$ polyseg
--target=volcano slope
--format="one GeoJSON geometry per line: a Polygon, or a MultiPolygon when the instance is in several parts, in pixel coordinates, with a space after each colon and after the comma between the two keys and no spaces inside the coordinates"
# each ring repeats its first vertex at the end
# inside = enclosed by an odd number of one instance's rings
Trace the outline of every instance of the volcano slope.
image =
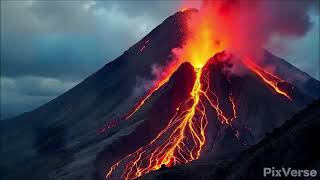
{"type": "MultiPolygon", "coordinates": [[[[320,128],[320,123],[319,118],[320,114],[320,100],[316,100],[306,108],[293,116],[292,118],[288,120],[280,127],[275,129],[270,133],[261,141],[257,144],[243,151],[237,156],[216,161],[212,161],[192,163],[170,169],[153,172],[138,179],[154,180],[167,179],[183,179],[187,180],[200,179],[206,180],[217,179],[236,180],[245,179],[249,180],[264,179],[274,179],[274,177],[263,177],[263,167],[274,167],[277,169],[284,167],[290,167],[293,169],[311,169],[319,170],[320,168],[319,146],[314,140],[320,128]]],[[[310,179],[309,177],[301,177],[297,179],[310,179]]],[[[319,173],[316,177],[311,179],[317,179],[319,173]]]]}
{"type": "MultiPolygon", "coordinates": [[[[183,110],[190,109],[195,99],[202,102],[202,108],[206,108],[206,122],[199,132],[205,132],[205,144],[203,137],[186,143],[188,147],[197,146],[193,153],[189,155],[187,160],[166,158],[166,165],[182,164],[192,159],[202,161],[218,159],[233,156],[263,138],[266,132],[282,124],[285,120],[318,96],[319,82],[280,59],[267,52],[265,56],[265,62],[282,68],[275,74],[287,81],[294,89],[290,93],[292,101],[276,92],[269,86],[265,84],[258,75],[247,69],[245,75],[241,76],[234,75],[229,71],[233,65],[232,60],[221,61],[216,57],[208,61],[202,77],[198,76],[198,72],[188,63],[180,65],[177,71],[171,76],[170,80],[153,93],[138,111],[125,121],[121,121],[118,125],[101,132],[105,124],[130,112],[137,102],[148,93],[148,89],[137,94],[132,92],[139,84],[139,79],[148,80],[156,79],[151,69],[155,65],[166,66],[173,58],[170,50],[182,46],[184,34],[183,28],[185,20],[197,10],[187,10],[175,14],[167,19],[136,44],[127,50],[123,55],[111,62],[76,86],[62,95],[33,111],[25,113],[17,117],[0,122],[1,148],[0,177],[4,179],[99,179],[105,179],[108,172],[113,165],[126,156],[147,145],[167,126],[176,113],[183,114],[183,110]],[[209,101],[203,96],[189,100],[191,93],[200,89],[194,88],[197,81],[203,83],[203,88],[208,87],[219,97],[219,106],[228,119],[226,122],[223,117],[218,118],[219,110],[211,106],[209,101]],[[233,100],[236,112],[233,110],[233,100]],[[177,109],[183,103],[183,107],[177,109]],[[296,76],[300,78],[291,78],[296,76]]],[[[128,161],[117,167],[110,177],[116,179],[121,176],[128,161]]],[[[171,128],[152,148],[148,152],[154,151],[155,147],[170,137],[171,128]]],[[[215,104],[214,95],[209,93],[213,103],[215,104]]]]}
{"type": "Polygon", "coordinates": [[[158,169],[163,165],[169,166],[180,164],[184,164],[193,160],[205,161],[233,156],[237,154],[242,150],[254,144],[264,137],[265,133],[279,126],[305,104],[310,102],[310,98],[304,96],[295,88],[290,88],[291,84],[278,85],[288,90],[288,97],[278,93],[250,69],[244,66],[245,75],[240,76],[232,73],[233,61],[223,52],[212,57],[202,69],[200,73],[188,63],[184,63],[173,75],[173,78],[149,99],[155,103],[147,102],[146,107],[142,106],[141,111],[145,108],[151,108],[142,115],[145,119],[137,128],[135,132],[121,138],[103,151],[97,158],[98,178],[105,179],[103,169],[107,169],[107,178],[114,179],[132,179],[158,169]],[[183,98],[172,98],[171,94],[190,95],[183,98]],[[198,93],[194,95],[197,84],[201,84],[198,93]],[[162,106],[171,113],[166,112],[164,116],[162,106]],[[184,84],[187,84],[186,88],[176,88],[184,84]],[[163,98],[155,95],[161,92],[163,98]],[[172,105],[156,104],[160,102],[172,105]],[[191,89],[189,84],[194,85],[191,89]],[[188,83],[178,83],[184,81],[188,83]],[[162,122],[162,126],[157,123],[162,122]]]}
{"type": "MultiPolygon", "coordinates": [[[[139,99],[142,94],[133,95],[133,91],[139,84],[139,78],[147,81],[156,78],[152,73],[152,65],[165,65],[171,58],[171,49],[182,46],[182,39],[184,35],[183,27],[186,20],[196,10],[189,10],[182,13],[178,12],[165,20],[140,41],[131,47],[115,60],[107,64],[95,73],[73,88],[65,93],[33,111],[0,122],[1,144],[1,176],[10,179],[23,177],[27,179],[36,179],[35,174],[41,174],[39,179],[45,179],[47,178],[58,179],[63,176],[69,179],[80,176],[83,178],[88,178],[92,176],[93,168],[93,161],[100,148],[106,144],[100,140],[104,138],[97,134],[97,129],[103,127],[105,123],[129,111],[132,107],[139,99]],[[40,169],[37,173],[32,172],[31,168],[40,169]],[[90,153],[86,153],[88,147],[93,148],[90,153]],[[71,165],[70,169],[64,168],[67,164],[71,165]],[[85,152],[85,158],[81,155],[85,152]],[[48,177],[48,171],[52,171],[48,177]],[[57,139],[60,143],[55,142],[57,139]]],[[[109,133],[104,136],[110,136],[109,133]]]]}

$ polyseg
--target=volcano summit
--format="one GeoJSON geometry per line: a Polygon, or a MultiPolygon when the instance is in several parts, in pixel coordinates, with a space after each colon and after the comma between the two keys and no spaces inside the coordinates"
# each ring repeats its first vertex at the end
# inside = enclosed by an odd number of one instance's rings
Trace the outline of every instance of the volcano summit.
{"type": "Polygon", "coordinates": [[[10,179],[18,178],[37,179],[135,179],[151,172],[183,165],[204,164],[238,156],[240,152],[249,148],[264,138],[267,133],[280,126],[294,114],[319,97],[320,87],[319,82],[268,51],[264,51],[262,61],[257,61],[248,56],[237,56],[224,50],[224,41],[216,41],[212,44],[202,40],[210,37],[210,32],[206,30],[206,22],[200,21],[201,31],[186,31],[188,21],[198,10],[190,9],[175,13],[118,58],[108,64],[69,91],[37,109],[1,123],[1,143],[7,145],[0,150],[3,155],[1,164],[3,177],[10,179]],[[202,34],[199,38],[190,38],[190,33],[202,34]],[[36,168],[39,173],[27,173],[36,168]],[[272,65],[273,70],[267,69],[272,65]]]}

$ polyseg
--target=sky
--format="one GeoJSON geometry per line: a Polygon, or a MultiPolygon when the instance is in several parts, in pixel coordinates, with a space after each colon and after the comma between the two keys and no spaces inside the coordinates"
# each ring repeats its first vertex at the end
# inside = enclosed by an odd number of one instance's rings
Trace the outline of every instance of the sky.
{"type": "MultiPolygon", "coordinates": [[[[182,2],[178,0],[173,1],[86,1],[22,1],[1,1],[1,119],[11,117],[31,110],[53,99],[74,86],[106,64],[120,55],[131,46],[138,41],[169,16],[180,10],[182,2]]],[[[280,57],[285,59],[297,67],[319,80],[319,11],[309,11],[312,27],[303,37],[291,39],[279,40],[286,48],[276,48],[272,46],[266,48],[280,57]]],[[[189,7],[199,8],[202,2],[194,0],[187,3],[189,7]]]]}

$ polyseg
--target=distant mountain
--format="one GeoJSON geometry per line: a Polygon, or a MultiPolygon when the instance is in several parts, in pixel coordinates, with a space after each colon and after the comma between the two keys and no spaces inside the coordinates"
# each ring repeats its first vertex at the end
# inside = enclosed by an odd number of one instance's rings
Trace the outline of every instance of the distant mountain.
{"type": "MultiPolygon", "coordinates": [[[[165,66],[172,60],[171,49],[182,46],[185,33],[183,29],[187,18],[197,11],[193,9],[176,13],[168,18],[145,37],[113,61],[109,63],[75,87],[53,100],[35,110],[10,119],[0,121],[1,149],[0,176],[4,179],[53,179],[57,180],[82,179],[105,179],[106,173],[111,166],[122,158],[147,144],[168,124],[170,120],[177,112],[183,114],[177,107],[188,99],[195,83],[196,71],[189,63],[183,63],[170,78],[168,82],[154,92],[137,113],[125,121],[103,133],[96,132],[106,123],[130,111],[133,105],[145,95],[146,90],[133,95],[139,79],[151,80],[155,78],[151,68],[155,65],[165,66]]],[[[204,85],[214,91],[219,99],[219,108],[230,117],[235,117],[232,121],[223,124],[218,117],[218,111],[211,107],[209,102],[202,95],[203,106],[207,109],[206,113],[208,121],[206,133],[206,143],[202,150],[199,162],[210,162],[215,159],[220,159],[233,157],[261,140],[266,133],[281,125],[296,112],[308,104],[319,95],[320,83],[283,60],[266,51],[264,66],[270,63],[275,66],[277,75],[289,82],[290,86],[295,87],[290,91],[293,101],[274,92],[272,88],[264,83],[259,76],[247,69],[245,75],[232,74],[230,70],[234,64],[231,60],[221,61],[218,54],[208,61],[200,80],[204,85]],[[235,101],[236,111],[235,115],[231,101],[235,101]],[[230,101],[230,92],[234,98],[230,101]]],[[[115,174],[114,178],[119,178],[121,174],[121,167],[115,174]]],[[[159,144],[167,139],[165,135],[159,144]]],[[[190,105],[186,102],[185,109],[190,105]]]]}

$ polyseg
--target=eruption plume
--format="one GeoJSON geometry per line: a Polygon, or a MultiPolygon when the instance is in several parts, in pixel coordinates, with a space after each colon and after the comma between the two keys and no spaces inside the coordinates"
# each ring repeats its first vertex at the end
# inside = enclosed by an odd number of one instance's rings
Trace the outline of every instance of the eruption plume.
{"type": "Polygon", "coordinates": [[[318,1],[313,0],[307,1],[274,1],[252,0],[225,0],[223,1],[217,0],[203,2],[199,15],[200,20],[202,16],[210,22],[208,28],[211,32],[211,38],[208,40],[212,46],[217,42],[219,42],[222,49],[240,56],[248,56],[257,61],[261,60],[261,56],[263,55],[263,48],[271,45],[274,36],[278,36],[283,39],[288,38],[298,38],[304,36],[310,29],[313,25],[309,14],[308,14],[311,9],[319,5],[318,1]]]}

